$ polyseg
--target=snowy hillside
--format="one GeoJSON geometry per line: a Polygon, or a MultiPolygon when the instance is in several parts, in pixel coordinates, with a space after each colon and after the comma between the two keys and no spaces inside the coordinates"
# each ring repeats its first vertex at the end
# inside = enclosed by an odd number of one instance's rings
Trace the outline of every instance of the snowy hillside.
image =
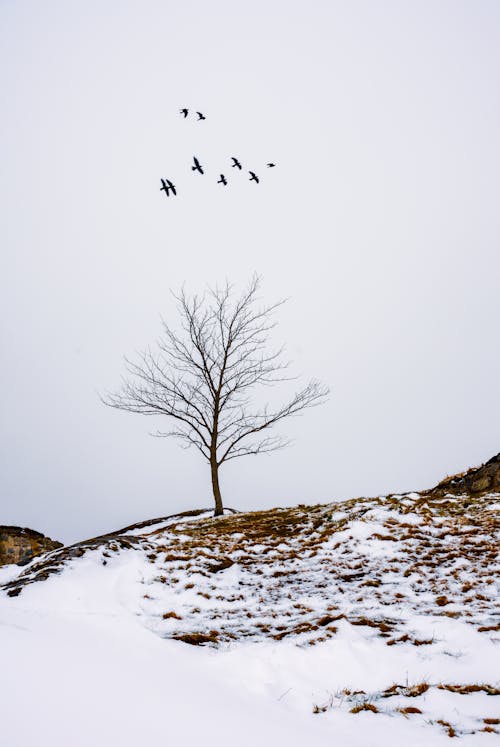
{"type": "Polygon", "coordinates": [[[0,652],[3,673],[0,702],[4,743],[17,746],[36,738],[38,745],[103,745],[166,744],[177,738],[187,745],[348,745],[442,745],[455,735],[465,745],[499,743],[499,655],[497,535],[495,526],[500,494],[482,491],[473,497],[444,484],[434,491],[225,516],[212,520],[206,511],[149,522],[44,555],[22,569],[11,565],[0,570],[0,652]]]}

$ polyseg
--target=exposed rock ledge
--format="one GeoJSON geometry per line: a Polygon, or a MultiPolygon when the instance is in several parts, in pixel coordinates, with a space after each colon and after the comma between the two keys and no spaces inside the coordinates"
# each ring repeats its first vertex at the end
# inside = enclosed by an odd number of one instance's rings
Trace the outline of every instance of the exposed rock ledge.
{"type": "Polygon", "coordinates": [[[23,565],[27,563],[34,557],[58,548],[63,546],[62,543],[52,540],[41,533],[31,529],[14,526],[10,526],[0,525],[0,565],[13,564],[23,565]]]}
{"type": "Polygon", "coordinates": [[[472,468],[462,473],[447,477],[440,482],[436,487],[429,491],[423,492],[435,494],[467,494],[472,497],[500,491],[500,452],[496,455],[479,467],[472,468]]]}

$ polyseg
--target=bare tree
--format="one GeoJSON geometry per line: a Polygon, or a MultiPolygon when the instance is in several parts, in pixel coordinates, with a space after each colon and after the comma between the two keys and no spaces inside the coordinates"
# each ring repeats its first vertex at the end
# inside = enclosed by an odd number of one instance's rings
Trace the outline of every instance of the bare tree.
{"type": "Polygon", "coordinates": [[[245,292],[235,300],[232,286],[227,283],[224,287],[211,289],[203,296],[188,296],[183,289],[177,299],[182,331],[178,334],[163,320],[163,334],[157,342],[158,349],[155,353],[148,349],[140,354],[137,363],[125,358],[128,378],[124,378],[121,391],[101,398],[105,404],[117,409],[149,415],[167,415],[175,421],[173,429],[165,433],[159,432],[154,435],[178,437],[187,448],[193,446],[198,449],[210,465],[216,517],[224,512],[219,482],[219,469],[226,462],[237,457],[272,452],[289,444],[282,436],[268,434],[271,428],[284,419],[321,403],[328,394],[328,389],[314,379],[294,394],[288,402],[276,408],[251,406],[250,393],[258,385],[268,386],[291,379],[285,375],[289,362],[283,360],[283,347],[271,353],[267,351],[269,333],[275,326],[272,315],[284,300],[268,306],[258,306],[259,277],[254,276],[245,292]]]}

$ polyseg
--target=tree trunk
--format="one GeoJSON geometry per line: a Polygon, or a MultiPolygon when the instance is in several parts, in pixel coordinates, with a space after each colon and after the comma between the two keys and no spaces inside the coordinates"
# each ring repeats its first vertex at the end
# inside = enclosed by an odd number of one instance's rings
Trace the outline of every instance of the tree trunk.
{"type": "Polygon", "coordinates": [[[215,504],[215,510],[214,515],[217,516],[223,515],[223,507],[222,500],[219,483],[218,472],[218,467],[216,459],[211,459],[210,466],[211,464],[211,473],[213,493],[215,504]]]}

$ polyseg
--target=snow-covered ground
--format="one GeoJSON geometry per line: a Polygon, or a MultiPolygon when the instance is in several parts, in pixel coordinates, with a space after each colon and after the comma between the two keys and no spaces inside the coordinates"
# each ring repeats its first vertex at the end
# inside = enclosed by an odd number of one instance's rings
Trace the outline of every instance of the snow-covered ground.
{"type": "Polygon", "coordinates": [[[498,745],[498,692],[500,668],[498,622],[493,619],[497,592],[492,504],[498,499],[490,495],[471,508],[452,496],[444,504],[412,495],[231,516],[214,521],[201,517],[187,521],[163,521],[69,551],[60,549],[22,568],[8,566],[0,569],[0,715],[2,744],[18,747],[36,740],[37,746],[100,747],[168,744],[177,739],[186,745],[255,745],[375,747],[445,745],[455,733],[464,745],[498,745]]]}

